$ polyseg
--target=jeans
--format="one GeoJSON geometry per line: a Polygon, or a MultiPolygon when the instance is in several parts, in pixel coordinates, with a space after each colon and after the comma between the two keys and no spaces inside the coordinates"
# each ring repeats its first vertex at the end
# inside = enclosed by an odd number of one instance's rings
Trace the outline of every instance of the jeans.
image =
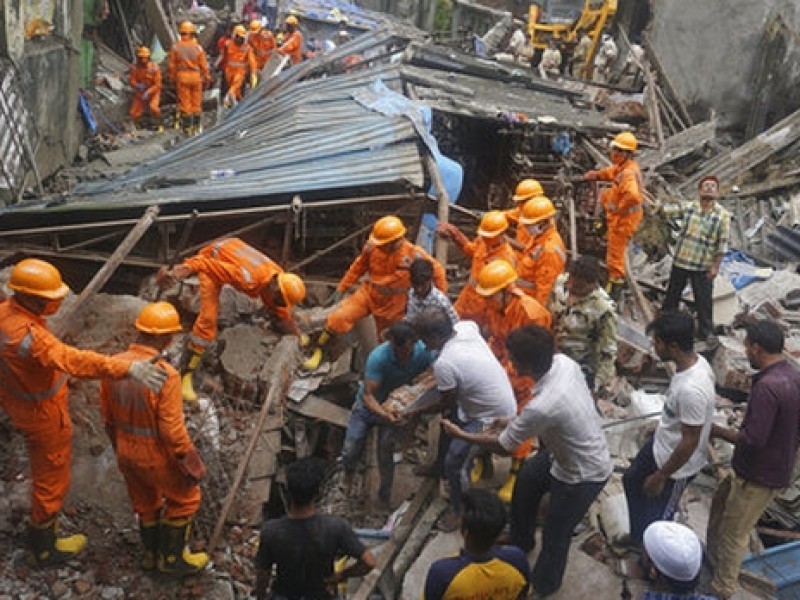
{"type": "MultiPolygon", "coordinates": [[[[443,464],[443,475],[448,481],[450,492],[450,505],[452,512],[458,515],[462,514],[463,494],[469,485],[468,466],[471,459],[478,453],[478,448],[463,440],[450,438],[442,432],[440,436],[439,452],[436,463],[443,464]]],[[[470,433],[474,433],[482,430],[482,423],[478,421],[461,422],[454,414],[452,420],[464,430],[470,433]]]]}
{"type": "Polygon", "coordinates": [[[713,280],[708,278],[707,271],[692,271],[673,266],[671,273],[665,299],[662,307],[663,311],[676,310],[687,282],[691,282],[692,289],[694,296],[698,322],[697,335],[698,339],[704,340],[714,331],[713,316],[713,301],[712,296],[713,280]]]}
{"type": "Polygon", "coordinates": [[[549,474],[553,459],[548,451],[543,450],[524,464],[517,477],[512,496],[510,523],[511,543],[529,554],[535,547],[535,529],[539,506],[544,495],[549,492],[551,497],[542,532],[542,547],[532,573],[532,584],[537,593],[544,596],[551,594],[560,588],[566,566],[573,531],[585,515],[592,503],[605,485],[606,481],[569,484],[560,481],[549,474]]]}
{"type": "Polygon", "coordinates": [[[342,458],[346,475],[352,475],[355,471],[359,460],[363,452],[365,443],[369,432],[372,426],[379,426],[379,436],[377,450],[377,455],[380,478],[380,485],[378,493],[380,499],[388,502],[390,498],[394,473],[394,462],[393,458],[396,428],[390,425],[359,402],[352,407],[342,451],[342,458]]]}
{"type": "Polygon", "coordinates": [[[659,469],[653,453],[653,438],[651,437],[640,450],[623,476],[623,482],[628,508],[630,523],[630,539],[638,544],[642,543],[644,530],[652,523],[659,520],[672,520],[681,496],[693,477],[678,479],[668,478],[662,491],[658,496],[648,496],[644,491],[643,486],[646,478],[659,469]]]}

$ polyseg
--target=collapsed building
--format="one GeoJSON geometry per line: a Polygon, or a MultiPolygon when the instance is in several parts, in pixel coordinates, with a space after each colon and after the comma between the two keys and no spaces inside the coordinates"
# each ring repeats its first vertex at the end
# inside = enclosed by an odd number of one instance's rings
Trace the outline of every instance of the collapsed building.
{"type": "MultiPolygon", "coordinates": [[[[598,187],[577,180],[584,171],[605,162],[605,144],[612,133],[634,129],[647,142],[639,159],[653,204],[690,198],[701,176],[712,172],[722,181],[723,203],[735,217],[732,246],[741,252],[726,262],[727,277],[715,288],[715,311],[726,331],[709,351],[720,386],[718,419],[734,419],[748,390],[749,370],[735,325],[746,315],[769,316],[786,328],[789,360],[800,360],[797,258],[799,254],[798,114],[764,110],[764,122],[743,146],[726,147],[718,114],[701,120],[678,87],[668,85],[654,44],[648,48],[644,93],[612,95],[578,82],[546,82],[518,68],[431,44],[422,31],[383,18],[370,23],[350,42],[286,71],[275,58],[263,83],[203,135],[186,139],[168,131],[169,149],[159,138],[98,153],[98,163],[72,170],[63,191],[12,204],[0,212],[0,251],[5,265],[27,255],[44,256],[60,265],[75,289],[84,289],[56,326],[65,339],[104,351],[119,351],[130,338],[134,312],[156,292],[151,276],[157,266],[183,259],[217,236],[241,236],[305,277],[311,294],[297,318],[312,334],[324,324],[323,303],[378,216],[392,211],[413,225],[413,236],[446,263],[452,282],[463,281],[464,268],[432,234],[438,219],[471,229],[481,211],[505,207],[517,180],[536,176],[559,209],[559,226],[572,254],[602,254],[603,239],[596,231],[598,187]],[[137,298],[95,295],[106,283],[137,298]]],[[[359,328],[338,357],[312,376],[297,370],[297,343],[268,331],[254,317],[258,305],[229,289],[223,293],[222,334],[200,368],[202,395],[187,416],[195,442],[210,468],[197,527],[214,558],[214,576],[190,578],[179,590],[183,597],[239,597],[249,593],[259,523],[283,509],[282,467],[295,458],[317,454],[335,463],[364,357],[376,340],[369,327],[359,328]]],[[[436,425],[411,430],[400,461],[397,500],[407,500],[388,528],[371,506],[376,467],[371,449],[366,452],[359,501],[346,500],[337,487],[341,473],[332,467],[326,509],[347,514],[363,536],[382,543],[378,569],[353,587],[353,598],[418,596],[420,563],[458,541],[430,532],[445,505],[434,482],[421,483],[411,475],[411,462],[424,462],[435,447],[436,425]]],[[[669,272],[671,226],[650,214],[629,253],[632,277],[621,306],[619,380],[612,400],[603,405],[610,444],[619,467],[626,466],[658,408],[668,378],[652,358],[644,327],[660,304],[669,272]]],[[[96,394],[89,383],[76,388],[83,457],[75,468],[77,488],[98,478],[109,482],[109,491],[95,498],[79,493],[73,518],[93,521],[92,533],[104,539],[88,560],[125,573],[119,581],[73,568],[64,581],[80,595],[102,585],[104,598],[125,596],[137,570],[118,556],[118,544],[132,545],[133,523],[118,476],[114,478],[108,442],[97,428],[96,394]]],[[[606,546],[625,530],[617,521],[621,488],[617,480],[601,496],[579,541],[585,565],[609,564],[597,581],[574,582],[564,598],[580,596],[580,585],[619,585],[618,562],[606,546]]],[[[20,440],[3,427],[9,442],[6,483],[10,510],[1,532],[11,547],[18,548],[25,500],[20,440]]],[[[765,542],[796,540],[798,472],[794,485],[771,505],[760,527],[765,542]]],[[[702,522],[715,475],[711,469],[696,483],[681,512],[693,525],[702,522]]],[[[196,282],[163,291],[190,320],[197,311],[196,282]]],[[[761,593],[773,593],[785,583],[763,572],[750,580],[761,593]]],[[[167,583],[149,582],[139,597],[174,593],[167,583]]],[[[60,596],[65,582],[45,581],[33,590],[60,596]]],[[[14,572],[13,553],[8,553],[3,572],[14,572]]],[[[36,179],[31,159],[22,168],[36,179]]]]}

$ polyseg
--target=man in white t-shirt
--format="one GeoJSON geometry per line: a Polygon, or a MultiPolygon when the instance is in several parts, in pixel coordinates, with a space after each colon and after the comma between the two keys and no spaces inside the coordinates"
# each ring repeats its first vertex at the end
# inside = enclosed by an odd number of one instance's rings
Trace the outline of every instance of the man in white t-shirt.
{"type": "Polygon", "coordinates": [[[537,436],[546,448],[526,461],[519,474],[513,492],[511,506],[511,543],[529,554],[535,546],[534,534],[541,498],[550,491],[551,496],[542,531],[542,547],[533,570],[532,583],[538,596],[547,596],[560,588],[565,570],[573,531],[608,480],[613,467],[598,413],[579,364],[564,354],[554,354],[554,337],[549,331],[539,326],[529,325],[512,331],[507,338],[506,345],[517,373],[531,376],[537,382],[533,389],[533,398],[513,420],[505,420],[505,429],[471,433],[448,420],[443,423],[444,430],[453,437],[473,443],[498,454],[508,455],[525,439],[537,436]]]}
{"type": "MultiPolygon", "coordinates": [[[[418,334],[429,350],[439,351],[433,367],[437,388],[440,393],[440,405],[453,421],[469,432],[479,431],[499,418],[509,418],[516,413],[516,403],[508,376],[481,335],[477,325],[471,321],[460,321],[454,325],[445,310],[440,307],[431,307],[416,316],[412,322],[418,334]]],[[[466,469],[471,457],[472,444],[460,439],[449,439],[442,434],[436,464],[443,466],[439,470],[450,483],[450,509],[439,522],[440,530],[454,531],[460,524],[463,491],[468,483],[466,469]]]]}
{"type": "Polygon", "coordinates": [[[661,315],[648,325],[647,331],[652,337],[654,349],[662,361],[674,361],[676,369],[668,388],[661,418],[654,435],[642,448],[623,477],[630,519],[632,544],[641,546],[645,528],[657,520],[672,520],[681,496],[690,481],[707,464],[707,447],[714,411],[715,399],[714,376],[708,362],[694,352],[694,324],[691,315],[681,312],[668,312],[661,315]]]}

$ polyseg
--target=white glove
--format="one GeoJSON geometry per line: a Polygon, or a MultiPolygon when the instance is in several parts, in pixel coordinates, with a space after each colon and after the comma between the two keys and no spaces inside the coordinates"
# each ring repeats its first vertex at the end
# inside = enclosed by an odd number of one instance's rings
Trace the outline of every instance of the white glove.
{"type": "Polygon", "coordinates": [[[132,362],[129,369],[128,374],[134,380],[145,385],[154,392],[159,392],[166,381],[168,372],[146,360],[140,361],[132,362]]]}

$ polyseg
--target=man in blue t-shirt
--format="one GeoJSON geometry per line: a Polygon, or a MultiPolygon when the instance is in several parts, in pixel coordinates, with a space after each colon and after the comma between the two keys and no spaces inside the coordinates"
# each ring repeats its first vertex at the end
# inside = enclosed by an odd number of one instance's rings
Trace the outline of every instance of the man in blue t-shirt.
{"type": "Polygon", "coordinates": [[[385,508],[389,508],[394,469],[393,455],[394,451],[394,433],[402,418],[396,411],[384,405],[391,391],[412,381],[415,377],[429,368],[433,362],[433,356],[418,339],[415,331],[407,322],[401,321],[390,326],[384,334],[387,341],[375,348],[368,357],[363,380],[359,388],[351,412],[342,453],[345,475],[344,487],[349,492],[352,486],[352,480],[370,428],[375,425],[380,426],[378,449],[378,460],[380,477],[379,500],[385,508]]]}
{"type": "Polygon", "coordinates": [[[465,546],[458,556],[441,559],[433,563],[426,578],[423,600],[454,600],[468,598],[490,598],[494,600],[515,600],[526,597],[529,587],[530,574],[526,556],[522,550],[514,546],[493,546],[506,521],[505,507],[495,494],[483,489],[470,489],[463,495],[463,515],[461,523],[461,531],[465,546]]]}

